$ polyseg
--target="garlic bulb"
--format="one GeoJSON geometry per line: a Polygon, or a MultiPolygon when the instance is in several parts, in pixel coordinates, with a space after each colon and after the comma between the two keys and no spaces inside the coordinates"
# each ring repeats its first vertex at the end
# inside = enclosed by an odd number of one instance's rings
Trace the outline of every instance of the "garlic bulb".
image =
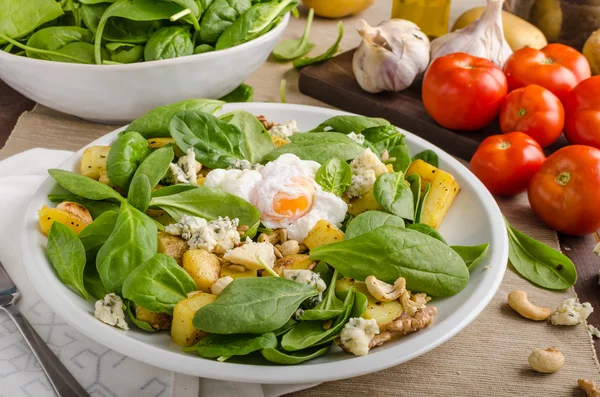
{"type": "Polygon", "coordinates": [[[375,27],[369,26],[366,21],[360,20],[358,31],[364,40],[356,51],[353,60],[353,71],[360,86],[366,91],[373,93],[377,93],[385,91],[402,91],[411,85],[418,74],[425,71],[429,63],[430,42],[426,35],[412,22],[399,19],[394,19],[383,23],[375,27]]]}
{"type": "Polygon", "coordinates": [[[507,59],[513,52],[504,37],[502,18],[502,7],[504,0],[489,0],[486,9],[479,19],[470,24],[464,28],[440,37],[432,41],[431,46],[431,57],[432,61],[441,56],[458,52],[463,52],[478,57],[487,59],[502,67],[507,59]]]}

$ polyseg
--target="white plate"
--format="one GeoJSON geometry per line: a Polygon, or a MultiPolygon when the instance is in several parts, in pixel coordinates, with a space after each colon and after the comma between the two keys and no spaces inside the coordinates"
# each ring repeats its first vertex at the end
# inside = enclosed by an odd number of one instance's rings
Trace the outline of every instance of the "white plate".
{"type": "MultiPolygon", "coordinates": [[[[177,372],[208,378],[255,383],[287,383],[320,382],[357,376],[388,368],[413,359],[442,344],[459,332],[479,315],[493,297],[502,280],[508,257],[508,242],[502,215],[493,197],[472,173],[451,156],[415,135],[405,131],[406,141],[413,154],[425,149],[434,149],[439,155],[441,168],[453,174],[462,188],[440,230],[450,245],[474,245],[490,242],[490,249],[482,262],[471,274],[471,279],[467,287],[456,296],[432,301],[439,311],[433,324],[426,329],[376,348],[367,356],[357,357],[344,353],[336,347],[323,357],[295,366],[255,365],[216,362],[185,353],[170,340],[168,333],[150,334],[138,330],[122,331],[104,324],[93,318],[93,301],[85,301],[61,283],[45,256],[46,237],[40,233],[37,221],[37,211],[44,204],[51,205],[46,196],[56,184],[51,178],[44,182],[34,196],[25,216],[25,225],[22,235],[24,262],[28,275],[42,297],[56,313],[76,329],[109,348],[146,363],[177,372]]],[[[224,107],[224,112],[242,108],[256,115],[263,114],[270,120],[281,122],[296,119],[301,130],[312,129],[327,118],[348,113],[328,109],[296,105],[255,103],[251,104],[229,104],[224,107]]],[[[62,169],[77,171],[82,149],[62,165],[62,169]]],[[[97,140],[89,145],[108,145],[113,142],[120,129],[97,140]]]]}

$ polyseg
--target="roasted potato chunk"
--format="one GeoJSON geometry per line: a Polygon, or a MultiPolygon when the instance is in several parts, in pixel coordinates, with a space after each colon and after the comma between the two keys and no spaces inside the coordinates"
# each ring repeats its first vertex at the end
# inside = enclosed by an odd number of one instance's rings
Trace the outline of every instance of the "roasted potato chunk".
{"type": "Polygon", "coordinates": [[[273,136],[272,135],[272,140],[275,147],[276,148],[283,146],[289,143],[286,139],[281,138],[273,136]]]}
{"type": "Polygon", "coordinates": [[[158,253],[166,254],[176,260],[179,265],[182,266],[184,253],[190,249],[187,242],[180,237],[171,235],[163,231],[158,231],[158,253]]]}
{"type": "Polygon", "coordinates": [[[205,332],[195,328],[192,323],[195,313],[202,307],[213,302],[217,297],[211,294],[200,292],[189,297],[177,303],[174,308],[173,317],[171,328],[171,337],[174,342],[181,346],[191,346],[208,334],[205,332]]]}
{"type": "Polygon", "coordinates": [[[344,240],[344,232],[326,220],[319,220],[309,232],[303,243],[311,250],[324,245],[330,244],[344,240]]]}
{"type": "Polygon", "coordinates": [[[221,268],[218,258],[213,254],[205,250],[199,249],[201,250],[189,250],[184,253],[183,258],[183,267],[196,283],[199,290],[205,292],[210,292],[210,288],[221,276],[220,272],[221,268]]]}
{"type": "Polygon", "coordinates": [[[238,278],[242,278],[257,277],[257,270],[245,269],[244,267],[244,271],[239,271],[241,266],[237,265],[221,265],[221,277],[225,277],[228,276],[234,279],[238,278]]]}
{"type": "Polygon", "coordinates": [[[135,317],[139,320],[148,323],[152,328],[156,329],[165,330],[171,328],[172,317],[165,313],[158,313],[152,312],[136,304],[135,307],[135,317]]]}
{"type": "Polygon", "coordinates": [[[174,139],[170,137],[157,137],[159,138],[154,138],[148,139],[148,147],[151,149],[157,149],[165,146],[168,144],[173,144],[174,148],[175,156],[178,157],[185,155],[185,153],[174,143],[174,139]]]}
{"type": "Polygon", "coordinates": [[[374,197],[373,190],[371,190],[363,196],[352,199],[348,204],[348,213],[351,215],[356,216],[364,212],[371,210],[382,210],[382,209],[374,197]]]}
{"type": "MultiPolygon", "coordinates": [[[[273,269],[278,275],[283,276],[284,270],[312,270],[317,263],[311,259],[309,255],[303,254],[295,254],[293,255],[289,255],[277,260],[274,265],[273,269]]],[[[269,274],[263,271],[263,276],[267,276],[269,274]]]]}
{"type": "Polygon", "coordinates": [[[91,222],[89,219],[85,219],[78,215],[64,209],[54,208],[50,208],[45,205],[38,211],[39,226],[42,232],[47,236],[52,225],[55,221],[63,224],[68,227],[77,235],[91,222]]]}
{"type": "Polygon", "coordinates": [[[80,164],[80,171],[82,175],[99,181],[102,172],[106,170],[107,157],[110,150],[110,146],[93,146],[88,148],[83,152],[80,164]]]}

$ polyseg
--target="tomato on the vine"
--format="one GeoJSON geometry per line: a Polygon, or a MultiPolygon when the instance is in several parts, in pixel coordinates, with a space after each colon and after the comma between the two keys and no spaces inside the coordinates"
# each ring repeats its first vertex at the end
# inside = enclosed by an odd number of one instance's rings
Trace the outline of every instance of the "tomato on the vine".
{"type": "Polygon", "coordinates": [[[540,50],[528,47],[517,50],[509,57],[504,66],[509,88],[510,91],[532,84],[537,84],[549,90],[562,100],[568,92],[572,90],[577,84],[591,76],[591,71],[589,63],[583,55],[572,47],[560,44],[550,44],[540,50]]]}
{"type": "Polygon", "coordinates": [[[578,144],[591,146],[600,149],[600,76],[596,76],[582,82],[566,96],[564,101],[565,109],[565,136],[571,144],[578,144]]]}
{"type": "Polygon", "coordinates": [[[540,168],[546,158],[540,146],[533,138],[522,132],[509,132],[511,133],[490,136],[482,142],[473,156],[470,163],[470,169],[483,183],[492,194],[503,196],[511,196],[526,190],[530,180],[540,168]]]}
{"type": "Polygon", "coordinates": [[[495,64],[486,59],[475,57],[465,53],[454,53],[435,59],[430,65],[424,77],[422,88],[422,98],[425,107],[430,116],[442,126],[449,129],[473,131],[480,129],[491,123],[498,115],[501,103],[507,92],[507,84],[505,75],[495,64]]]}
{"type": "Polygon", "coordinates": [[[543,148],[555,142],[562,132],[564,125],[564,109],[562,104],[558,98],[548,90],[538,85],[530,85],[510,92],[504,100],[500,112],[500,125],[502,132],[507,133],[513,131],[518,131],[523,132],[535,139],[543,148]]]}
{"type": "Polygon", "coordinates": [[[583,235],[595,232],[600,229],[600,206],[597,201],[600,196],[600,150],[592,147],[581,145],[572,145],[560,149],[550,156],[531,180],[528,191],[529,202],[535,213],[550,227],[564,233],[572,235],[583,235]]]}

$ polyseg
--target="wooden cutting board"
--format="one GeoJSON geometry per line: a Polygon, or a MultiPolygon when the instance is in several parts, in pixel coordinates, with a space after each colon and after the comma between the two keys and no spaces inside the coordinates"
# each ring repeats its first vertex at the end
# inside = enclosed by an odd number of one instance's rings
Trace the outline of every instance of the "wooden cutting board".
{"type": "MultiPolygon", "coordinates": [[[[406,90],[399,93],[370,94],[362,90],[356,81],[352,69],[352,60],[354,49],[335,57],[324,63],[303,68],[300,73],[299,86],[301,92],[343,110],[368,116],[385,118],[395,125],[425,139],[453,155],[469,161],[481,141],[490,135],[501,133],[497,121],[480,131],[470,132],[453,131],[443,128],[428,115],[421,100],[421,87],[422,79],[418,79],[413,85],[406,90]]],[[[545,150],[549,154],[561,147],[567,145],[565,138],[561,136],[560,140],[545,150]]]]}

